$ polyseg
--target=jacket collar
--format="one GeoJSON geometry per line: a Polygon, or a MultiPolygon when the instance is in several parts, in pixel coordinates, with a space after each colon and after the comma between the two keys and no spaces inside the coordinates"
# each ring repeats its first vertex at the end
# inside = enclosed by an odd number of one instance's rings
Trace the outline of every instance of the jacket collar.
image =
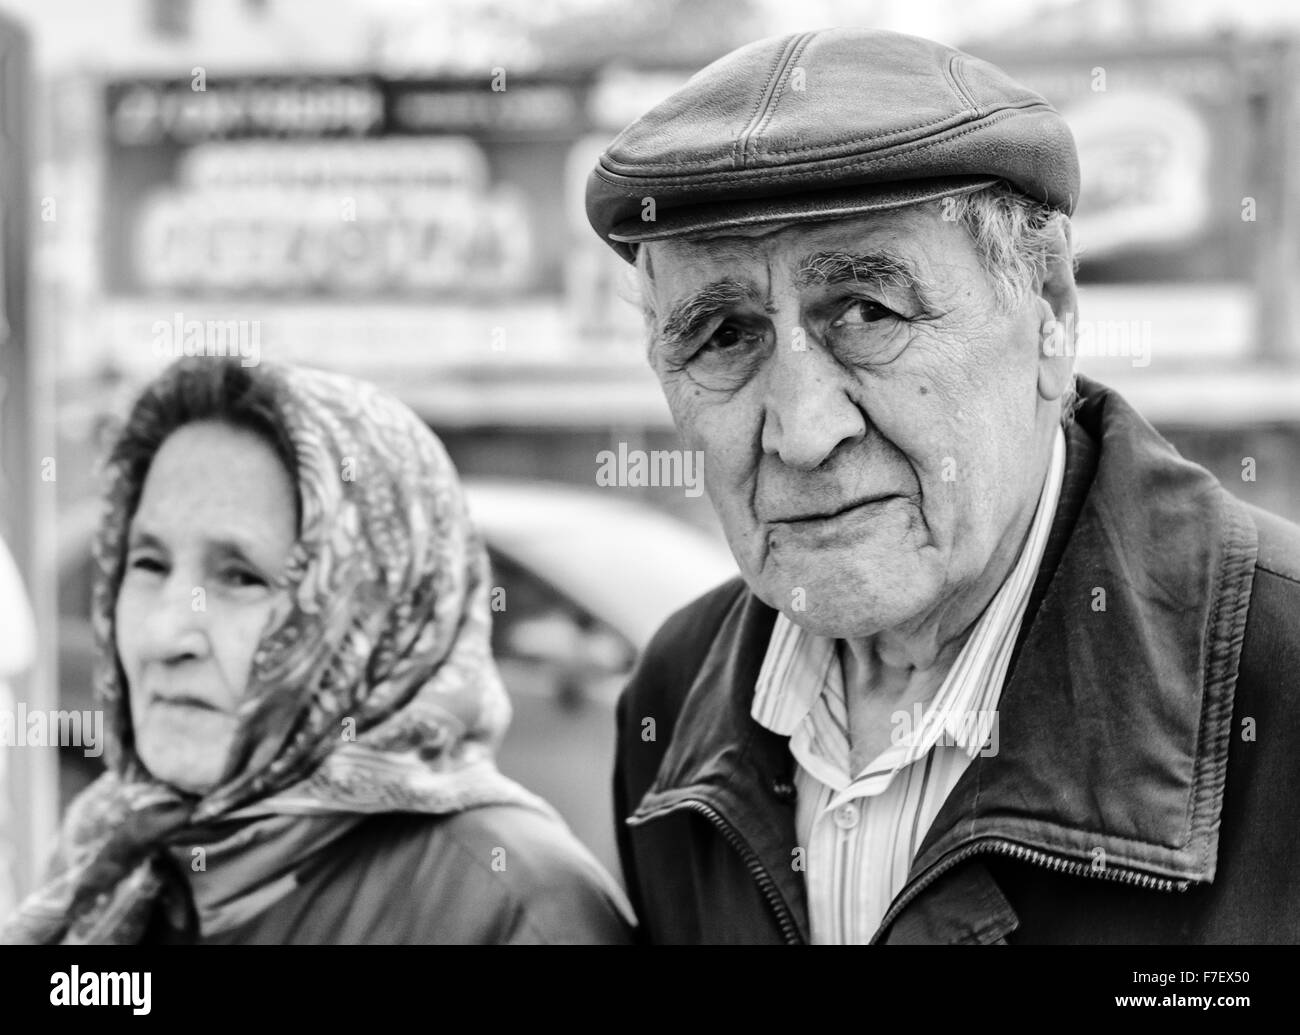
{"type": "Polygon", "coordinates": [[[1202,468],[1184,460],[1118,394],[1080,377],[1081,405],[1073,438],[1080,459],[1069,491],[1075,514],[1059,507],[1054,537],[1035,589],[1041,598],[1027,623],[999,706],[1000,754],[976,760],[941,810],[914,863],[917,873],[960,844],[982,837],[998,837],[1092,865],[1119,867],[1170,880],[1200,882],[1213,880],[1235,684],[1257,547],[1255,528],[1243,508],[1202,468]],[[1094,467],[1090,480],[1079,477],[1086,466],[1094,467]]]}
{"type": "MultiPolygon", "coordinates": [[[[940,810],[912,867],[913,879],[962,845],[992,837],[1083,863],[1117,867],[1168,880],[1199,882],[1213,880],[1235,683],[1257,547],[1254,523],[1207,471],[1183,459],[1116,393],[1080,376],[1080,406],[1071,432],[1062,497],[999,706],[999,753],[975,759],[940,810]]],[[[752,694],[776,614],[749,593],[739,592],[683,705],[673,741],[637,814],[643,816],[689,799],[703,800],[726,818],[767,867],[802,930],[807,930],[802,875],[790,865],[794,839],[792,766],[787,740],[760,727],[749,715],[752,694]]]]}

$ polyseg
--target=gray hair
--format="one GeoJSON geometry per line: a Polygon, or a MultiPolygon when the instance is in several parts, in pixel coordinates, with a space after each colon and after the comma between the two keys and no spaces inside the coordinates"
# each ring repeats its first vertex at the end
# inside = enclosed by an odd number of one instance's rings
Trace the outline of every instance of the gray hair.
{"type": "MultiPolygon", "coordinates": [[[[983,268],[993,283],[995,295],[1004,311],[1024,302],[1046,275],[1050,256],[1059,232],[1064,234],[1072,271],[1078,269],[1070,218],[1064,213],[1027,196],[1003,180],[987,188],[941,200],[945,217],[962,223],[975,245],[983,268]]],[[[1062,398],[1061,424],[1067,430],[1073,421],[1078,401],[1074,372],[1062,398]]]]}
{"type": "MultiPolygon", "coordinates": [[[[998,305],[1006,311],[1025,301],[1045,276],[1058,233],[1064,233],[1072,269],[1078,269],[1069,216],[1031,198],[1002,180],[981,190],[924,203],[941,208],[944,219],[961,223],[974,243],[984,271],[990,278],[998,305]]],[[[637,295],[649,332],[653,334],[657,316],[646,286],[653,278],[647,248],[639,247],[636,253],[637,295]]],[[[1062,399],[1061,424],[1068,429],[1078,403],[1074,374],[1062,399]]]]}

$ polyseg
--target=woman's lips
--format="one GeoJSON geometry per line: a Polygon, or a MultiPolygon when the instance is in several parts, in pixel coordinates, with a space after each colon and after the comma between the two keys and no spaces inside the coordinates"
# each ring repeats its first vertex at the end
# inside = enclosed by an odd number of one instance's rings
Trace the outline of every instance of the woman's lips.
{"type": "Polygon", "coordinates": [[[191,708],[219,712],[218,708],[210,702],[197,696],[186,694],[163,694],[153,693],[151,703],[174,707],[191,708]]]}

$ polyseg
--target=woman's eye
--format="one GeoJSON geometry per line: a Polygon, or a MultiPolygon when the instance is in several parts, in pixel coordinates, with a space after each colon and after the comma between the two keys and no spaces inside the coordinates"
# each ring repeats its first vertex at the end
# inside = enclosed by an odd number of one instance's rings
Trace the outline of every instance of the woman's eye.
{"type": "Polygon", "coordinates": [[[869,300],[856,300],[848,305],[842,312],[839,318],[831,324],[836,327],[856,326],[879,322],[888,319],[897,317],[896,313],[879,303],[869,300]]]}
{"type": "Polygon", "coordinates": [[[166,568],[162,561],[154,557],[148,556],[136,556],[129,561],[129,569],[156,574],[165,574],[166,568]]]}
{"type": "Polygon", "coordinates": [[[231,568],[222,573],[223,580],[230,585],[240,588],[257,586],[264,587],[268,585],[267,581],[258,574],[243,568],[231,568]]]}

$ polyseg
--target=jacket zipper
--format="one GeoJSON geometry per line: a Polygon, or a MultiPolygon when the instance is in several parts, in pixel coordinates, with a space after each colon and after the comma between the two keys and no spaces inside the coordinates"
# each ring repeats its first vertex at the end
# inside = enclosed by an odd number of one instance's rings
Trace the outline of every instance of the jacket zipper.
{"type": "Polygon", "coordinates": [[[706,817],[740,856],[750,875],[758,886],[777,920],[784,942],[789,945],[802,944],[803,940],[792,915],[769,872],[745,839],[728,820],[710,805],[695,799],[688,799],[644,816],[628,819],[629,825],[639,825],[649,820],[659,818],[679,809],[694,811],[706,817]]]}
{"type": "MultiPolygon", "coordinates": [[[[939,860],[914,882],[903,889],[888,910],[871,942],[876,945],[882,932],[887,929],[906,906],[945,872],[971,856],[984,853],[1002,854],[1058,873],[1109,880],[1150,890],[1186,892],[1192,882],[1155,877],[1120,868],[1095,869],[1091,864],[1077,862],[1001,839],[986,839],[962,847],[939,860]]],[[[803,944],[796,923],[768,871],[744,838],[729,821],[710,805],[695,799],[690,799],[649,814],[628,820],[631,825],[638,825],[680,809],[694,811],[706,817],[740,856],[775,916],[786,944],[803,944]]]]}
{"type": "Polygon", "coordinates": [[[888,910],[870,944],[876,944],[880,936],[893,922],[902,910],[922,891],[955,865],[974,855],[985,853],[997,853],[1037,865],[1058,873],[1109,880],[1142,888],[1168,892],[1188,890],[1192,882],[1156,877],[1121,868],[1095,868],[1090,864],[1077,862],[1001,839],[986,839],[965,846],[940,859],[913,883],[905,887],[888,910]]]}
{"type": "MultiPolygon", "coordinates": [[[[1161,878],[1121,868],[1095,868],[1090,864],[1070,860],[1005,840],[990,838],[966,845],[940,859],[913,883],[905,887],[888,910],[871,942],[876,945],[881,934],[917,895],[955,865],[977,854],[990,853],[1002,854],[1058,873],[1109,880],[1150,890],[1186,892],[1192,881],[1161,878]]],[[[711,806],[697,799],[689,799],[646,815],[629,819],[629,825],[639,825],[681,809],[694,811],[708,818],[742,859],[776,917],[786,944],[802,944],[803,940],[791,913],[768,871],[745,839],[727,819],[711,806]]]]}

